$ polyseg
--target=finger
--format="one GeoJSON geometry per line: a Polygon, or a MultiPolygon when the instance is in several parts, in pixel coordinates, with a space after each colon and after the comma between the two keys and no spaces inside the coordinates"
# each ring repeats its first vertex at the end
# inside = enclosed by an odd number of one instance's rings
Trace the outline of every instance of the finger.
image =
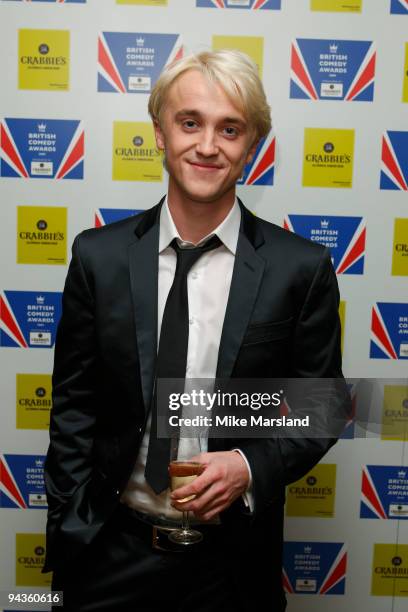
{"type": "Polygon", "coordinates": [[[221,482],[215,482],[202,493],[194,498],[193,500],[189,500],[184,503],[180,504],[180,502],[174,502],[172,505],[180,510],[190,510],[195,513],[202,513],[212,508],[219,503],[227,503],[230,497],[226,484],[221,482]]]}
{"type": "Polygon", "coordinates": [[[223,511],[228,507],[228,504],[220,504],[215,506],[210,510],[202,514],[198,514],[194,513],[194,515],[198,520],[203,521],[210,521],[216,517],[223,511]]]}
{"type": "Polygon", "coordinates": [[[199,496],[214,483],[218,476],[214,471],[209,469],[209,467],[206,467],[203,473],[195,478],[193,482],[189,484],[185,485],[174,490],[171,494],[171,500],[174,501],[183,499],[192,496],[199,496]]]}

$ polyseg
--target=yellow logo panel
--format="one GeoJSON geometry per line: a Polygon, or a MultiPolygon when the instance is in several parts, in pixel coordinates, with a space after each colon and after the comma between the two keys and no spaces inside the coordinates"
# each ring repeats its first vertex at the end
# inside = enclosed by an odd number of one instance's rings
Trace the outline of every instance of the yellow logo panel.
{"type": "Polygon", "coordinates": [[[70,34],[68,30],[38,30],[20,29],[19,34],[19,51],[18,55],[19,67],[19,88],[30,90],[69,90],[69,63],[70,34]]]}
{"type": "Polygon", "coordinates": [[[406,43],[405,46],[405,60],[404,64],[403,85],[403,96],[402,101],[406,103],[408,103],[408,43],[406,43]]]}
{"type": "Polygon", "coordinates": [[[374,548],[372,572],[372,581],[371,594],[375,596],[402,597],[408,596],[408,544],[374,544],[374,548]]]}
{"type": "Polygon", "coordinates": [[[52,404],[51,393],[51,375],[43,374],[16,374],[16,423],[17,429],[48,429],[50,420],[50,412],[52,404]]]}
{"type": "Polygon", "coordinates": [[[303,187],[352,188],[354,149],[354,130],[337,129],[305,128],[303,171],[303,187]]]}
{"type": "Polygon", "coordinates": [[[311,0],[311,11],[345,12],[361,12],[362,8],[362,0],[311,0]]]}
{"type": "Polygon", "coordinates": [[[334,514],[336,479],[336,464],[318,464],[303,478],[292,484],[287,487],[286,515],[294,517],[309,517],[332,518],[334,514]]]}
{"type": "Polygon", "coordinates": [[[113,180],[141,181],[152,182],[162,182],[163,167],[162,157],[156,147],[153,125],[149,122],[114,122],[113,139],[113,180]]]}
{"type": "Polygon", "coordinates": [[[263,54],[264,40],[262,37],[242,36],[234,36],[214,35],[212,39],[212,47],[214,51],[217,50],[227,49],[232,50],[237,50],[247,54],[257,65],[260,78],[262,78],[263,64],[263,54]]]}
{"type": "Polygon", "coordinates": [[[67,209],[62,207],[46,207],[18,206],[17,211],[17,264],[39,264],[64,265],[67,261],[67,209]]]}
{"type": "Polygon", "coordinates": [[[343,355],[344,345],[345,328],[346,310],[346,302],[342,300],[341,300],[339,304],[339,314],[341,326],[341,351],[343,355]]]}
{"type": "Polygon", "coordinates": [[[51,585],[52,573],[42,574],[41,573],[45,558],[45,535],[40,533],[16,533],[16,586],[27,586],[46,587],[51,585]]]}
{"type": "Polygon", "coordinates": [[[125,5],[127,4],[134,5],[159,6],[167,6],[167,0],[116,0],[116,3],[120,5],[125,5]]]}
{"type": "Polygon", "coordinates": [[[404,385],[384,385],[384,396],[382,417],[381,440],[387,440],[404,441],[408,440],[408,386],[404,385]]]}
{"type": "Polygon", "coordinates": [[[392,262],[392,275],[401,276],[408,276],[408,218],[395,218],[394,229],[393,253],[392,262]]]}

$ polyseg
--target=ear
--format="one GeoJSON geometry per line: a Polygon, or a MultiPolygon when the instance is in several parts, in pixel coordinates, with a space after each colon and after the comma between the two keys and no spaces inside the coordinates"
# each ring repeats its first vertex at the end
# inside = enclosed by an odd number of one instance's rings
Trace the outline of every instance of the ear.
{"type": "Polygon", "coordinates": [[[259,143],[260,139],[258,138],[256,138],[252,145],[250,147],[247,153],[245,164],[245,165],[251,162],[255,154],[255,152],[259,143]]]}
{"type": "Polygon", "coordinates": [[[158,120],[156,118],[153,122],[154,131],[155,135],[156,143],[158,150],[164,150],[165,148],[165,139],[164,134],[158,120]]]}

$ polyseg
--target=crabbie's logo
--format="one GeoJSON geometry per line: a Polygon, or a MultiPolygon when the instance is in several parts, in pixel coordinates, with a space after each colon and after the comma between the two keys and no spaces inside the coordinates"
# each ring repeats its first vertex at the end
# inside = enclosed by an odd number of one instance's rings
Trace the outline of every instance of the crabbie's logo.
{"type": "Polygon", "coordinates": [[[0,347],[29,348],[50,348],[54,345],[57,326],[61,315],[61,292],[44,292],[40,293],[29,291],[11,291],[7,290],[0,293],[0,347]]]}
{"type": "Polygon", "coordinates": [[[380,189],[385,190],[399,190],[408,191],[408,131],[388,131],[384,133],[382,141],[381,166],[380,189]]]}
{"type": "Polygon", "coordinates": [[[95,211],[94,223],[94,227],[98,228],[108,224],[130,217],[134,216],[144,211],[137,209],[110,209],[102,208],[95,211]]]}
{"type": "Polygon", "coordinates": [[[296,542],[286,541],[283,547],[283,586],[286,593],[308,595],[344,595],[347,565],[347,553],[345,544],[330,542],[296,542]]]}
{"type": "Polygon", "coordinates": [[[408,41],[405,45],[405,60],[404,64],[403,81],[403,93],[402,100],[404,103],[408,103],[408,41]]]}
{"type": "Polygon", "coordinates": [[[305,128],[304,142],[303,187],[351,188],[352,184],[354,152],[354,130],[315,128],[305,128]]]}
{"type": "Polygon", "coordinates": [[[394,224],[394,236],[393,243],[392,266],[392,275],[397,276],[408,276],[408,218],[396,218],[394,224]]]}
{"type": "Polygon", "coordinates": [[[336,464],[318,464],[303,478],[287,487],[286,516],[312,516],[329,518],[334,516],[334,509],[336,482],[336,464]]]}
{"type": "Polygon", "coordinates": [[[271,132],[268,136],[260,140],[252,160],[245,166],[243,174],[237,183],[247,185],[273,185],[274,179],[276,140],[275,136],[271,132]]]}
{"type": "Polygon", "coordinates": [[[362,4],[363,0],[311,0],[311,10],[314,11],[341,12],[361,12],[362,8],[362,4]]]}
{"type": "Polygon", "coordinates": [[[382,417],[381,430],[381,440],[406,441],[408,438],[408,385],[384,385],[384,393],[382,417]]]}
{"type": "Polygon", "coordinates": [[[38,30],[20,29],[19,34],[19,88],[34,90],[69,90],[69,41],[70,33],[66,30],[38,30]]]}
{"type": "Polygon", "coordinates": [[[408,597],[408,544],[402,544],[375,543],[373,551],[371,595],[375,596],[404,597],[408,597]]]}
{"type": "Polygon", "coordinates": [[[362,217],[323,216],[311,215],[288,215],[284,221],[284,228],[322,245],[330,249],[333,266],[337,274],[364,274],[364,262],[366,229],[365,222],[362,217]]]}
{"type": "Polygon", "coordinates": [[[269,10],[281,10],[281,0],[196,0],[196,7],[209,8],[232,9],[269,10]]]}
{"type": "Polygon", "coordinates": [[[29,508],[42,509],[47,507],[44,478],[44,465],[45,457],[38,455],[0,455],[0,508],[16,508],[25,509],[29,508]]]}
{"type": "Polygon", "coordinates": [[[16,425],[17,429],[48,429],[50,420],[50,411],[52,406],[51,385],[51,374],[16,374],[16,425]]]}
{"type": "Polygon", "coordinates": [[[390,10],[391,14],[398,14],[407,15],[408,13],[408,0],[390,0],[390,10]]]}
{"type": "Polygon", "coordinates": [[[306,39],[297,39],[292,43],[291,60],[290,98],[322,100],[373,101],[376,54],[373,42],[361,41],[306,39]]]}
{"type": "Polygon", "coordinates": [[[67,256],[66,234],[67,228],[67,209],[60,207],[42,207],[20,206],[17,209],[17,263],[24,264],[65,264],[67,256]]]}
{"type": "Polygon", "coordinates": [[[248,55],[254,62],[257,66],[259,75],[262,79],[263,65],[263,56],[264,40],[262,37],[250,36],[213,35],[212,40],[212,47],[213,51],[227,49],[240,51],[248,55]]]}
{"type": "Polygon", "coordinates": [[[408,359],[408,303],[391,303],[377,302],[372,309],[370,355],[371,359],[408,359]]]}
{"type": "Polygon", "coordinates": [[[41,573],[42,568],[45,560],[45,534],[39,533],[16,533],[16,582],[16,586],[20,586],[49,587],[51,583],[52,574],[49,573],[45,574],[41,573]]]}
{"type": "Polygon", "coordinates": [[[114,122],[113,133],[113,180],[121,180],[155,182],[161,182],[163,171],[162,157],[157,148],[152,124],[139,122],[114,122]]]}
{"type": "Polygon", "coordinates": [[[181,58],[183,54],[183,49],[180,35],[173,34],[108,32],[104,32],[99,35],[98,44],[98,91],[103,92],[126,93],[149,93],[157,80],[164,67],[181,58]]]}
{"type": "Polygon", "coordinates": [[[50,179],[83,179],[84,167],[84,130],[81,122],[77,120],[55,120],[6,118],[0,124],[0,177],[50,179]]]}
{"type": "Polygon", "coordinates": [[[363,468],[361,490],[360,518],[383,519],[408,519],[408,469],[400,467],[367,465],[363,468]]]}

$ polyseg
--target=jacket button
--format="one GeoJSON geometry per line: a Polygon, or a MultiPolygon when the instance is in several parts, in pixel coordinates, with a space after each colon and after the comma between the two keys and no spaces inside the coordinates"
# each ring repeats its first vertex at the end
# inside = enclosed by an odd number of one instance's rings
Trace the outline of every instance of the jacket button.
{"type": "Polygon", "coordinates": [[[120,491],[121,490],[117,489],[116,488],[115,493],[118,497],[120,495],[120,491]]]}

